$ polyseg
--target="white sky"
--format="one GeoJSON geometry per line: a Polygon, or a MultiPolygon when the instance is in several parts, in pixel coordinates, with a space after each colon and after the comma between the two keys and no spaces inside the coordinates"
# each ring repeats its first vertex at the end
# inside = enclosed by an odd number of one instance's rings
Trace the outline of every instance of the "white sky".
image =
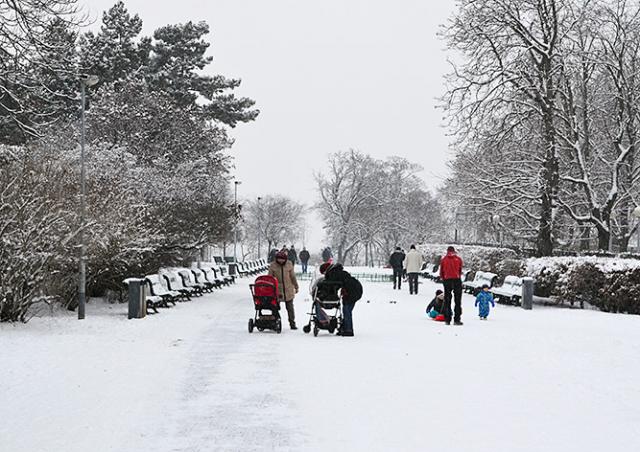
{"type": "MultiPolygon", "coordinates": [[[[255,99],[261,114],[255,122],[238,126],[230,133],[237,140],[231,152],[235,159],[235,176],[242,181],[238,196],[251,198],[275,192],[286,194],[310,205],[317,199],[313,173],[322,169],[328,153],[355,148],[379,158],[395,155],[404,157],[425,167],[422,174],[428,187],[435,187],[446,172],[448,140],[442,127],[442,112],[435,109],[436,98],[443,94],[443,76],[448,70],[443,42],[436,37],[439,25],[445,22],[453,10],[454,0],[399,0],[395,1],[335,0],[312,1],[290,0],[129,0],[124,2],[131,13],[140,15],[147,35],[160,26],[170,23],[205,20],[211,26],[209,54],[215,57],[210,72],[240,78],[244,81],[236,93],[255,99]]],[[[321,246],[322,232],[316,218],[309,217],[307,223],[307,244],[313,252],[321,246]]],[[[81,0],[92,17],[100,19],[101,13],[116,2],[109,0],[81,0]]]]}

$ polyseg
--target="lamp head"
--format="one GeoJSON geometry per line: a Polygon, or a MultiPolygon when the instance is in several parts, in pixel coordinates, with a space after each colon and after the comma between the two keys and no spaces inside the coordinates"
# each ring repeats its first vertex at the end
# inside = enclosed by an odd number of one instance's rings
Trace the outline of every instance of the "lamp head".
{"type": "Polygon", "coordinates": [[[88,75],[82,78],[81,79],[81,83],[82,83],[87,87],[91,87],[97,84],[100,80],[98,76],[96,75],[88,75]]]}

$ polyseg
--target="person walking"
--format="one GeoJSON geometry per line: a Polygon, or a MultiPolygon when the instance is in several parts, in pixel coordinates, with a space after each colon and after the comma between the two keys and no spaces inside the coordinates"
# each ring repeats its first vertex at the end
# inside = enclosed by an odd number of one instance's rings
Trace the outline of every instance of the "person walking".
{"type": "Polygon", "coordinates": [[[288,260],[295,266],[297,262],[297,253],[293,244],[291,247],[288,251],[288,260]]]}
{"type": "Polygon", "coordinates": [[[406,256],[402,252],[400,247],[396,247],[395,251],[391,255],[389,259],[389,264],[393,270],[393,288],[400,290],[403,274],[403,263],[406,256]]]}
{"type": "Polygon", "coordinates": [[[322,252],[322,256],[323,262],[329,262],[332,258],[332,252],[330,247],[326,247],[322,252]]]}
{"type": "Polygon", "coordinates": [[[352,313],[356,302],[362,297],[363,289],[360,282],[346,271],[340,263],[332,264],[326,269],[324,279],[328,281],[336,281],[342,284],[341,293],[342,291],[342,306],[343,320],[338,335],[349,337],[354,337],[352,313]]]}
{"type": "Polygon", "coordinates": [[[446,325],[450,325],[452,318],[451,302],[452,300],[452,291],[455,305],[453,315],[454,325],[463,325],[461,320],[462,308],[461,304],[462,298],[462,281],[461,276],[462,272],[463,260],[458,256],[454,247],[450,245],[447,249],[447,254],[441,259],[439,276],[443,283],[445,296],[444,311],[446,325]]]}
{"type": "Polygon", "coordinates": [[[271,249],[268,256],[268,261],[269,263],[273,262],[278,251],[275,247],[271,249]]]}
{"type": "Polygon", "coordinates": [[[275,255],[275,261],[270,264],[268,274],[275,277],[278,281],[279,300],[285,302],[289,322],[291,330],[296,330],[295,315],[293,301],[296,293],[298,292],[299,288],[293,265],[288,259],[287,252],[281,251],[275,255]]]}
{"type": "Polygon", "coordinates": [[[409,290],[410,294],[418,294],[418,279],[423,263],[423,258],[421,253],[417,251],[416,247],[412,243],[409,253],[407,253],[405,261],[405,268],[407,275],[409,286],[409,290]]]}
{"type": "Polygon", "coordinates": [[[489,291],[489,284],[483,284],[481,292],[479,292],[476,298],[475,305],[477,308],[479,305],[479,318],[486,321],[490,311],[489,303],[495,308],[495,304],[493,296],[489,291]]]}
{"type": "Polygon", "coordinates": [[[303,246],[303,250],[299,253],[299,257],[302,268],[302,273],[306,275],[308,267],[308,262],[310,258],[310,253],[305,249],[307,248],[303,246]]]}

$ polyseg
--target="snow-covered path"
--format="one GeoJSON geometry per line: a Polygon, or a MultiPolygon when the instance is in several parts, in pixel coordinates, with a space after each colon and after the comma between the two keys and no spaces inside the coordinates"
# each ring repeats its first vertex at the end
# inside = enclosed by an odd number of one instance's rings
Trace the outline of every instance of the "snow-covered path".
{"type": "MultiPolygon", "coordinates": [[[[235,286],[139,321],[127,321],[124,306],[89,307],[84,323],[65,317],[33,320],[29,325],[0,325],[0,448],[3,452],[34,451],[320,451],[509,451],[629,451],[640,441],[640,317],[604,314],[599,312],[535,307],[530,313],[514,307],[497,306],[486,323],[476,319],[471,297],[465,297],[464,327],[449,327],[425,319],[424,308],[436,285],[423,281],[419,297],[400,293],[383,284],[365,284],[365,294],[354,310],[355,338],[341,338],[321,332],[319,338],[286,329],[281,335],[246,331],[246,322],[252,314],[246,279],[235,286]]],[[[304,289],[296,301],[299,326],[309,305],[304,289]]]]}

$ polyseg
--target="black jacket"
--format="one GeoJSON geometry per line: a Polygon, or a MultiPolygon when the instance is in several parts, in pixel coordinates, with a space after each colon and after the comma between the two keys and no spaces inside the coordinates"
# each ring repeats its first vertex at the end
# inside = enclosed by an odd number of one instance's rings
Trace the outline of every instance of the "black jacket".
{"type": "Polygon", "coordinates": [[[390,264],[392,268],[400,269],[403,268],[403,262],[405,258],[405,254],[400,251],[394,251],[391,255],[389,260],[389,264],[390,264]]]}
{"type": "Polygon", "coordinates": [[[299,254],[300,261],[303,263],[305,263],[309,261],[310,257],[310,253],[306,250],[302,250],[299,254]]]}
{"type": "Polygon", "coordinates": [[[297,254],[295,248],[291,248],[288,252],[288,260],[292,262],[294,264],[296,264],[297,260],[297,254]]]}
{"type": "Polygon", "coordinates": [[[443,306],[444,300],[441,300],[437,297],[435,297],[430,303],[427,307],[426,311],[429,312],[432,308],[439,313],[443,313],[443,306]]]}
{"type": "Polygon", "coordinates": [[[325,274],[325,280],[330,281],[336,281],[342,283],[343,299],[343,304],[354,304],[362,297],[363,289],[360,282],[346,271],[341,264],[335,264],[329,268],[325,274]]]}
{"type": "Polygon", "coordinates": [[[332,257],[332,253],[330,248],[326,247],[322,252],[322,258],[324,262],[328,262],[332,257]]]}

